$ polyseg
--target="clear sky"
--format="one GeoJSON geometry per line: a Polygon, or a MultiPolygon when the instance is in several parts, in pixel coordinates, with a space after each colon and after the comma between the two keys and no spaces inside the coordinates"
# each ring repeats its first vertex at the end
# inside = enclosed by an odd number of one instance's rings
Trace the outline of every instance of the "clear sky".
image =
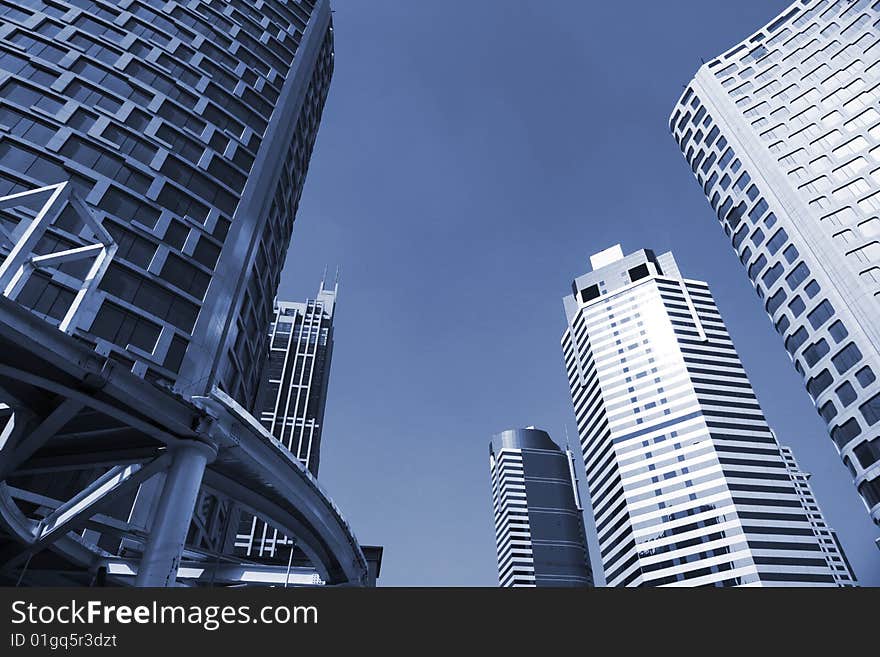
{"type": "Polygon", "coordinates": [[[665,124],[675,101],[700,64],[728,49],[790,4],[783,0],[645,0],[629,3],[576,0],[447,0],[440,2],[389,0],[335,0],[336,68],[281,285],[280,297],[296,300],[315,293],[325,264],[342,266],[334,351],[319,476],[363,543],[385,545],[381,585],[497,585],[487,454],[491,434],[506,428],[536,424],[562,443],[566,425],[576,447],[574,419],[559,343],[565,324],[561,301],[574,277],[588,270],[589,255],[620,241],[627,252],[642,248],[674,251],[684,275],[709,282],[770,423],[809,473],[828,522],[835,527],[862,583],[880,585],[880,553],[872,542],[877,534],[783,347],[665,124]]]}

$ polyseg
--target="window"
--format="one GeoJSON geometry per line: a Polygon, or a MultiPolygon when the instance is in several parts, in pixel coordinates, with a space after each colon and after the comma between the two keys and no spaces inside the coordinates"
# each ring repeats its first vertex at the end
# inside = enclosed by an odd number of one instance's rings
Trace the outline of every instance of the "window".
{"type": "Polygon", "coordinates": [[[865,366],[856,373],[856,378],[862,387],[867,387],[875,381],[875,376],[872,371],[870,367],[865,366]]]}
{"type": "Polygon", "coordinates": [[[789,308],[794,316],[795,317],[799,317],[804,311],[806,306],[804,302],[798,294],[789,304],[789,308]]]}
{"type": "Polygon", "coordinates": [[[771,254],[775,254],[779,249],[788,239],[787,234],[784,229],[779,229],[767,243],[767,249],[771,254]]]}
{"type": "Polygon", "coordinates": [[[805,328],[801,327],[785,340],[785,347],[788,352],[793,355],[808,338],[807,332],[805,328]]]}
{"type": "Polygon", "coordinates": [[[775,325],[776,330],[781,334],[783,334],[787,331],[790,326],[790,321],[788,317],[783,314],[780,318],[775,325]]]}
{"type": "Polygon", "coordinates": [[[791,290],[795,289],[809,276],[810,272],[807,266],[802,262],[794,268],[794,270],[786,277],[786,281],[791,290]]]}
{"type": "Polygon", "coordinates": [[[873,439],[875,440],[866,441],[858,445],[853,449],[853,453],[857,458],[862,467],[867,468],[869,467],[880,459],[880,439],[873,439]]]}
{"type": "Polygon", "coordinates": [[[849,382],[845,382],[834,391],[844,407],[847,406],[853,402],[857,397],[856,393],[853,387],[849,382]]]}
{"type": "Polygon", "coordinates": [[[650,274],[647,264],[642,263],[636,267],[630,269],[628,273],[632,282],[648,277],[650,274]]]}
{"type": "Polygon", "coordinates": [[[762,254],[756,260],[749,268],[748,273],[750,279],[755,281],[757,277],[766,265],[767,261],[766,257],[762,254]]]}
{"type": "Polygon", "coordinates": [[[776,312],[786,300],[786,294],[784,289],[780,288],[773,296],[768,299],[766,305],[768,313],[772,315],[776,313],[776,312]]]}
{"type": "Polygon", "coordinates": [[[860,427],[857,421],[853,418],[842,425],[833,428],[831,434],[834,441],[841,449],[849,442],[860,434],[860,427]]]}
{"type": "Polygon", "coordinates": [[[819,293],[820,287],[817,282],[813,280],[806,285],[804,290],[808,297],[812,299],[819,293]]]}
{"type": "Polygon", "coordinates": [[[768,210],[768,205],[766,201],[762,197],[756,204],[748,213],[750,218],[753,222],[757,222],[768,210]]]}
{"type": "Polygon", "coordinates": [[[155,324],[128,312],[119,306],[105,301],[98,312],[90,329],[92,333],[121,347],[126,348],[130,345],[151,353],[159,336],[160,327],[155,324]]]}
{"type": "Polygon", "coordinates": [[[833,307],[828,300],[823,300],[813,311],[809,313],[808,318],[814,329],[817,329],[833,316],[834,312],[833,307]]]}
{"type": "Polygon", "coordinates": [[[830,348],[825,339],[820,339],[819,341],[807,347],[803,352],[803,356],[809,367],[812,367],[823,357],[829,352],[830,348]]]}
{"type": "Polygon", "coordinates": [[[843,339],[847,337],[848,332],[844,326],[841,321],[837,320],[828,328],[829,332],[836,343],[840,343],[843,339]]]}
{"type": "Polygon", "coordinates": [[[786,260],[789,264],[793,263],[798,257],[799,253],[797,249],[794,245],[791,245],[784,250],[783,254],[786,260]]]}
{"type": "Polygon", "coordinates": [[[829,400],[824,404],[820,407],[819,412],[822,417],[826,423],[830,423],[837,414],[837,410],[833,402],[829,400]]]}
{"type": "Polygon", "coordinates": [[[866,402],[858,407],[869,426],[872,426],[880,420],[880,392],[866,402]]]}
{"type": "Polygon", "coordinates": [[[809,392],[814,399],[816,398],[833,383],[833,378],[828,369],[824,369],[817,375],[808,380],[807,384],[807,388],[809,392]]]}
{"type": "Polygon", "coordinates": [[[851,342],[842,350],[832,358],[832,362],[840,375],[847,371],[861,360],[862,356],[861,352],[855,344],[851,342]]]}
{"type": "Polygon", "coordinates": [[[763,274],[762,280],[768,289],[781,277],[784,269],[781,263],[777,263],[763,274]]]}

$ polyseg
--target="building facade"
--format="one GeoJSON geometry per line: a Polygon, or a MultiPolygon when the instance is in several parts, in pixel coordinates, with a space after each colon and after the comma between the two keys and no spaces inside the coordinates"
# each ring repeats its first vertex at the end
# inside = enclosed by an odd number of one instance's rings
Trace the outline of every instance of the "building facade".
{"type": "Polygon", "coordinates": [[[810,474],[801,470],[790,447],[782,446],[780,451],[790,475],[795,484],[795,489],[800,497],[820,546],[839,586],[856,586],[856,576],[844,552],[836,531],[828,526],[820,509],[809,482],[810,474]]]}
{"type": "Polygon", "coordinates": [[[507,430],[493,436],[489,447],[494,523],[495,527],[499,583],[501,587],[592,587],[593,581],[583,523],[582,509],[570,451],[559,448],[545,431],[530,428],[507,430]]]}
{"type": "Polygon", "coordinates": [[[869,0],[801,0],[735,47],[701,67],[673,110],[669,126],[782,340],[875,523],[880,521],[880,293],[880,5],[869,0]]]}
{"type": "MultiPolygon", "coordinates": [[[[203,395],[217,385],[247,409],[255,402],[274,298],[333,68],[333,41],[329,0],[286,0],[210,2],[3,0],[0,4],[0,196],[66,181],[112,236],[118,248],[97,290],[84,304],[71,333],[140,376],[171,387],[184,396],[203,395]]],[[[32,276],[17,300],[56,324],[72,298],[81,273],[69,268],[32,276]]],[[[82,243],[82,228],[71,213],[61,212],[40,248],[75,248],[82,243]]],[[[2,219],[10,227],[19,217],[7,212],[2,219]]]]}
{"type": "MultiPolygon", "coordinates": [[[[333,322],[338,284],[326,290],[323,279],[316,297],[300,303],[275,302],[275,318],[269,329],[269,347],[262,375],[262,382],[254,415],[269,432],[317,477],[323,423],[333,346],[333,322]]],[[[251,514],[243,514],[234,546],[243,556],[287,560],[292,544],[290,539],[251,514]]]]}
{"type": "Polygon", "coordinates": [[[591,257],[592,271],[575,279],[564,303],[568,324],[562,342],[606,583],[610,586],[716,586],[838,585],[837,579],[800,492],[761,409],[706,283],[683,278],[671,253],[658,255],[646,249],[624,256],[619,245],[591,257]]]}
{"type": "MultiPolygon", "coordinates": [[[[11,298],[113,362],[113,371],[126,370],[193,405],[220,393],[243,410],[256,407],[275,296],[333,70],[333,30],[329,0],[302,0],[159,2],[152,0],[0,0],[0,198],[65,183],[70,194],[33,250],[34,254],[76,251],[94,242],[96,223],[112,244],[102,244],[110,262],[100,271],[61,259],[32,273],[11,298]],[[83,280],[97,278],[82,299],[83,280]],[[76,298],[75,322],[65,315],[76,298]]],[[[192,516],[188,544],[215,554],[233,544],[232,504],[202,490],[192,516]]],[[[117,503],[117,513],[134,525],[147,526],[165,485],[155,476],[117,503]]],[[[3,257],[19,249],[30,218],[40,217],[34,205],[11,206],[5,199],[0,221],[3,257]]],[[[110,555],[138,552],[144,540],[88,530],[88,539],[110,555]]],[[[47,475],[33,486],[40,492],[63,488],[67,499],[82,475],[78,472],[47,475]]],[[[189,453],[185,495],[176,504],[182,509],[196,493],[204,460],[189,453]]],[[[304,457],[317,470],[317,439],[314,435],[304,457]]]]}

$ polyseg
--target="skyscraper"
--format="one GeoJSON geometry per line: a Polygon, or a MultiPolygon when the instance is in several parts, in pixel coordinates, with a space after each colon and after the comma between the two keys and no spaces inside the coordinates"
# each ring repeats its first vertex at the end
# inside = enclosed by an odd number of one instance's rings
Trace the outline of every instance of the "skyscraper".
{"type": "Polygon", "coordinates": [[[592,271],[576,278],[564,303],[568,326],[561,340],[581,444],[605,577],[608,586],[836,585],[836,578],[811,517],[819,508],[808,510],[758,402],[706,283],[683,278],[671,253],[658,256],[646,249],[624,256],[619,244],[591,257],[592,271]]]}
{"type": "Polygon", "coordinates": [[[801,470],[790,447],[782,446],[781,451],[782,456],[790,475],[795,483],[795,488],[807,513],[808,517],[819,540],[820,546],[832,570],[834,576],[840,586],[853,586],[856,582],[856,577],[839,541],[836,531],[827,526],[823,515],[819,507],[809,482],[810,475],[801,470]]]}
{"type": "MultiPolygon", "coordinates": [[[[317,477],[318,471],[322,430],[333,345],[333,321],[338,284],[327,290],[323,278],[316,297],[299,303],[281,301],[275,303],[275,318],[269,329],[269,344],[255,416],[272,435],[317,477]]],[[[290,539],[251,514],[244,515],[234,544],[245,556],[288,560],[287,550],[279,554],[281,547],[291,545],[290,539]]]]}
{"type": "Polygon", "coordinates": [[[16,559],[49,546],[67,560],[59,570],[98,569],[148,585],[173,584],[182,559],[196,560],[223,552],[231,542],[230,510],[237,500],[294,533],[327,582],[366,582],[368,563],[347,523],[308,470],[274,445],[246,410],[255,407],[278,283],[333,70],[333,32],[329,0],[201,1],[194,2],[24,0],[0,3],[0,217],[3,261],[0,265],[0,334],[18,349],[3,350],[4,454],[0,480],[15,480],[14,493],[0,489],[0,544],[16,543],[16,559]],[[82,527],[98,508],[113,522],[82,527]],[[46,507],[64,521],[43,532],[46,507]]]}
{"type": "MultiPolygon", "coordinates": [[[[0,38],[0,123],[6,130],[0,150],[0,195],[67,181],[119,246],[93,297],[69,331],[140,376],[168,382],[184,395],[203,394],[216,384],[247,408],[254,404],[273,301],[333,69],[333,43],[329,0],[268,0],[258,8],[241,0],[164,5],[137,1],[129,3],[26,0],[0,5],[5,30],[0,38]]],[[[17,299],[57,323],[72,289],[63,276],[32,275],[17,299]]],[[[49,231],[52,240],[70,248],[78,246],[80,227],[68,212],[49,231]]]]}
{"type": "Polygon", "coordinates": [[[880,6],[867,0],[801,0],[729,51],[703,65],[682,95],[671,116],[670,128],[782,339],[874,521],[880,523],[880,291],[880,28],[880,6]]]}
{"type": "Polygon", "coordinates": [[[499,581],[501,587],[588,587],[594,585],[586,543],[580,499],[570,452],[561,450],[545,431],[529,428],[507,430],[493,436],[489,448],[489,453],[499,581]]]}

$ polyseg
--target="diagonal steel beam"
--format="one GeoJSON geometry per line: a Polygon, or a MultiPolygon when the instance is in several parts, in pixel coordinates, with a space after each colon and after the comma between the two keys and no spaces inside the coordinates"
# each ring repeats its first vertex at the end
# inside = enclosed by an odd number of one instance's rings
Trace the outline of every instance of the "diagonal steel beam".
{"type": "Polygon", "coordinates": [[[101,400],[94,396],[73,387],[34,374],[21,369],[0,363],[0,380],[7,377],[18,380],[50,392],[80,401],[82,404],[127,424],[133,428],[153,437],[167,445],[175,445],[187,442],[171,434],[160,426],[151,422],[148,418],[140,416],[123,408],[118,407],[114,403],[101,400]]]}
{"type": "Polygon", "coordinates": [[[28,434],[16,444],[8,444],[12,441],[6,441],[0,452],[0,480],[4,480],[12,472],[23,463],[68,423],[84,406],[81,401],[67,398],[55,407],[53,411],[28,434]]]}
{"type": "Polygon", "coordinates": [[[170,460],[168,454],[164,454],[146,465],[136,464],[114,467],[68,501],[57,508],[36,527],[32,547],[38,548],[52,541],[55,537],[65,534],[78,524],[95,514],[97,508],[168,467],[170,460]]]}

